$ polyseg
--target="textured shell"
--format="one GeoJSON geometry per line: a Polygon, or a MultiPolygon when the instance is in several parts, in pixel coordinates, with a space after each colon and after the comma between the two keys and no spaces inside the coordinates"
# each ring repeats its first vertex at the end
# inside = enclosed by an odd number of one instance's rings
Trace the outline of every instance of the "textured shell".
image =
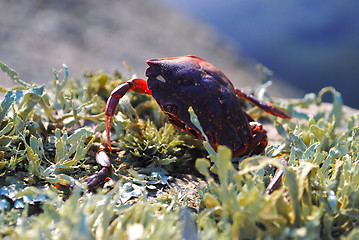
{"type": "Polygon", "coordinates": [[[248,115],[244,112],[236,95],[233,85],[225,75],[220,70],[210,63],[205,60],[195,56],[185,56],[174,58],[152,59],[147,61],[149,67],[146,71],[147,81],[148,88],[152,90],[152,95],[168,117],[169,121],[180,130],[185,131],[196,138],[203,139],[199,131],[192,123],[187,109],[192,106],[197,116],[204,131],[212,145],[224,145],[229,147],[234,151],[245,145],[252,136],[248,121],[248,115]]]}

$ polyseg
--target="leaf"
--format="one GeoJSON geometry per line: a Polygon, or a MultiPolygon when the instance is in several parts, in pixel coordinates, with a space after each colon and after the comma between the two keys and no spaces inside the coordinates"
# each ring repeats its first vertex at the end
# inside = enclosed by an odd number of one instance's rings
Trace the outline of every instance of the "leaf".
{"type": "Polygon", "coordinates": [[[304,152],[307,148],[307,147],[304,143],[302,139],[303,138],[301,138],[297,135],[293,133],[289,133],[289,136],[294,146],[296,151],[298,151],[298,150],[302,152],[304,152]]]}
{"type": "Polygon", "coordinates": [[[48,183],[54,184],[58,183],[69,184],[77,182],[74,178],[68,175],[64,174],[53,174],[55,175],[51,175],[45,178],[48,183]]]}
{"type": "Polygon", "coordinates": [[[198,171],[207,178],[210,178],[210,174],[208,170],[209,169],[211,165],[209,161],[210,160],[208,160],[204,158],[200,158],[196,160],[195,166],[198,171]]]}
{"type": "Polygon", "coordinates": [[[94,134],[90,131],[86,129],[82,128],[79,129],[77,129],[71,136],[67,138],[66,143],[69,144],[74,144],[84,137],[86,138],[94,134]]]}
{"type": "Polygon", "coordinates": [[[301,207],[299,198],[298,185],[299,185],[295,174],[292,170],[288,169],[283,170],[285,178],[285,183],[288,189],[289,193],[291,197],[291,201],[294,212],[294,224],[297,228],[298,227],[300,226],[302,221],[301,218],[301,207]]]}
{"type": "Polygon", "coordinates": [[[337,212],[338,211],[337,206],[338,205],[337,198],[334,192],[335,191],[329,190],[327,192],[327,200],[330,208],[333,212],[337,212]]]}
{"type": "Polygon", "coordinates": [[[68,166],[72,166],[77,164],[77,163],[83,159],[84,159],[85,156],[92,144],[95,139],[95,137],[91,137],[93,138],[90,140],[85,148],[83,148],[85,140],[86,139],[85,136],[83,136],[78,145],[78,147],[76,150],[75,156],[74,156],[72,160],[68,161],[65,161],[64,164],[68,166]]]}
{"type": "Polygon", "coordinates": [[[44,88],[44,86],[43,86],[36,88],[38,87],[31,88],[23,92],[24,95],[23,100],[19,107],[22,109],[19,112],[19,116],[24,120],[26,120],[28,115],[39,102],[41,98],[44,88]]]}
{"type": "Polygon", "coordinates": [[[298,196],[301,198],[303,194],[305,186],[305,181],[308,177],[311,171],[314,169],[318,168],[319,167],[311,163],[306,162],[302,162],[299,167],[298,174],[297,172],[298,186],[298,196]]]}
{"type": "Polygon", "coordinates": [[[294,166],[295,164],[296,156],[296,152],[294,147],[292,145],[291,149],[290,158],[289,156],[288,165],[290,166],[294,166]]]}
{"type": "MultiPolygon", "coordinates": [[[[29,166],[28,168],[30,173],[36,175],[34,176],[40,177],[41,175],[41,165],[40,167],[41,160],[38,155],[38,154],[34,152],[34,151],[26,142],[26,140],[23,141],[23,142],[25,146],[27,156],[26,154],[26,156],[29,162],[29,166]]],[[[32,135],[30,138],[34,138],[32,135]]]]}
{"type": "Polygon", "coordinates": [[[317,146],[320,146],[320,142],[316,142],[314,143],[308,148],[304,151],[303,156],[303,160],[307,160],[312,157],[314,156],[314,154],[315,150],[319,147],[317,146]]]}
{"type": "Polygon", "coordinates": [[[62,163],[65,161],[66,157],[67,148],[66,147],[64,138],[66,138],[67,134],[65,133],[63,137],[61,137],[61,133],[59,129],[56,129],[55,132],[55,139],[56,137],[55,143],[56,151],[55,162],[58,163],[62,163]]]}
{"type": "Polygon", "coordinates": [[[310,128],[313,133],[318,140],[319,140],[323,139],[324,135],[324,130],[317,126],[316,125],[312,125],[310,128]]]}
{"type": "Polygon", "coordinates": [[[322,97],[325,93],[329,92],[332,93],[333,97],[333,106],[331,111],[331,115],[335,120],[335,126],[338,127],[344,115],[342,110],[343,106],[343,100],[340,93],[335,90],[335,88],[331,87],[324,87],[318,94],[318,98],[317,96],[318,102],[321,102],[322,101],[322,97]]]}
{"type": "Polygon", "coordinates": [[[206,207],[212,209],[210,208],[214,208],[217,209],[213,212],[220,215],[222,214],[222,211],[220,203],[214,196],[209,193],[206,193],[203,199],[203,202],[206,207]]]}
{"type": "Polygon", "coordinates": [[[10,132],[14,125],[12,122],[10,122],[7,124],[6,125],[0,132],[0,137],[9,132],[10,132]]]}
{"type": "Polygon", "coordinates": [[[6,115],[10,109],[11,106],[15,100],[15,93],[11,91],[10,91],[5,94],[4,99],[1,104],[0,108],[0,123],[1,123],[6,115]]]}
{"type": "Polygon", "coordinates": [[[231,163],[232,151],[227,147],[223,146],[219,146],[218,148],[218,152],[215,157],[217,165],[219,171],[218,175],[219,175],[220,182],[224,185],[225,184],[227,184],[229,175],[233,174],[234,172],[237,173],[237,172],[234,168],[232,162],[231,163]]]}
{"type": "Polygon", "coordinates": [[[327,170],[328,170],[330,165],[332,162],[335,152],[336,151],[332,148],[329,152],[329,153],[323,163],[321,168],[319,170],[322,174],[327,175],[328,175],[327,170]]]}
{"type": "Polygon", "coordinates": [[[66,171],[67,169],[67,172],[70,168],[69,166],[61,164],[53,164],[51,165],[44,170],[42,176],[45,178],[49,177],[50,175],[54,174],[58,171],[66,171]]]}
{"type": "Polygon", "coordinates": [[[0,62],[0,66],[1,70],[9,76],[9,78],[16,82],[16,83],[21,85],[25,87],[30,87],[31,85],[25,82],[20,79],[18,73],[14,71],[14,70],[10,68],[5,64],[2,62],[0,62]]]}
{"type": "Polygon", "coordinates": [[[277,131],[283,138],[288,139],[288,135],[286,129],[285,131],[284,126],[277,121],[276,120],[274,124],[277,131]]]}
{"type": "Polygon", "coordinates": [[[0,145],[1,147],[5,147],[8,146],[9,142],[10,143],[12,139],[13,138],[5,136],[1,136],[0,139],[0,145]]]}
{"type": "Polygon", "coordinates": [[[205,139],[205,141],[203,141],[203,143],[212,160],[215,161],[216,153],[215,151],[209,143],[208,138],[205,134],[201,126],[197,116],[194,111],[192,107],[189,107],[188,111],[190,114],[191,118],[191,122],[200,130],[202,135],[205,139]]]}
{"type": "Polygon", "coordinates": [[[340,141],[342,142],[338,142],[334,149],[335,149],[335,153],[337,158],[341,157],[349,153],[349,143],[346,141],[340,141]]]}

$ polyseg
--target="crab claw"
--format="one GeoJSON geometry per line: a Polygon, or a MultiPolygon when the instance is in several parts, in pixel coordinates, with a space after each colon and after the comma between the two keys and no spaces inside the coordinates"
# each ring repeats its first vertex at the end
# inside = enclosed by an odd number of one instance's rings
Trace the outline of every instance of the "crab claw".
{"type": "Polygon", "coordinates": [[[110,135],[111,125],[111,120],[115,113],[120,99],[130,90],[131,91],[138,92],[144,94],[151,94],[151,90],[147,88],[147,81],[139,78],[134,78],[136,79],[132,79],[125,83],[117,87],[112,91],[110,96],[107,101],[105,112],[106,117],[105,120],[106,125],[107,143],[110,150],[112,150],[111,145],[111,139],[110,135]]]}
{"type": "Polygon", "coordinates": [[[96,160],[99,165],[103,168],[97,173],[89,177],[84,182],[88,185],[88,189],[91,190],[95,188],[100,184],[106,181],[109,177],[111,173],[112,169],[111,163],[109,158],[105,151],[103,146],[101,146],[99,150],[96,154],[96,160]]]}
{"type": "Polygon", "coordinates": [[[111,170],[110,168],[103,167],[98,173],[91,176],[86,179],[85,182],[87,185],[89,190],[91,190],[95,188],[100,184],[104,182],[110,176],[111,170]]]}
{"type": "Polygon", "coordinates": [[[129,91],[131,87],[131,83],[129,82],[125,82],[127,83],[122,84],[114,89],[111,93],[111,96],[108,98],[105,111],[106,118],[105,121],[106,125],[107,143],[110,150],[112,150],[111,145],[111,139],[110,135],[111,125],[111,120],[114,115],[118,105],[120,99],[129,91]]]}

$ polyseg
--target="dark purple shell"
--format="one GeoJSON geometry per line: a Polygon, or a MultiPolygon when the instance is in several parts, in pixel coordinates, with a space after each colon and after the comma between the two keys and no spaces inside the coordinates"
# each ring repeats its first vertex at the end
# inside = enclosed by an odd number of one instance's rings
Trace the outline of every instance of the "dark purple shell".
{"type": "Polygon", "coordinates": [[[213,65],[205,60],[195,56],[185,56],[181,57],[157,59],[152,59],[147,61],[149,67],[146,71],[147,81],[148,88],[152,90],[152,95],[167,116],[169,120],[177,129],[182,130],[199,139],[203,139],[198,129],[191,123],[188,109],[191,105],[193,108],[207,137],[212,145],[225,145],[232,149],[234,152],[243,146],[248,144],[248,140],[252,138],[252,133],[248,121],[248,115],[244,112],[236,95],[233,85],[225,75],[213,65]]]}

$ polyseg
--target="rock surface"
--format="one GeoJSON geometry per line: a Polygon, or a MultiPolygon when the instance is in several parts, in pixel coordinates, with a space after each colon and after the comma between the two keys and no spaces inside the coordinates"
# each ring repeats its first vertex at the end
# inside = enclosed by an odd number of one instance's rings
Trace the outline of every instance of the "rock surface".
{"type": "MultiPolygon", "coordinates": [[[[88,0],[73,1],[69,0],[36,0],[32,1],[24,0],[14,1],[6,0],[1,2],[0,11],[0,60],[18,72],[24,81],[39,83],[46,83],[52,79],[52,67],[60,71],[63,63],[68,65],[71,77],[80,77],[84,70],[96,71],[102,69],[106,72],[111,73],[116,69],[126,73],[124,61],[132,68],[128,76],[134,73],[143,78],[146,67],[145,61],[150,58],[167,57],[191,54],[201,56],[219,67],[232,81],[235,85],[241,88],[254,88],[258,82],[257,74],[253,65],[237,56],[234,51],[211,27],[195,21],[182,13],[177,12],[159,0],[140,0],[124,1],[106,0],[102,1],[88,0]]],[[[276,81],[270,89],[274,96],[288,97],[299,96],[298,91],[283,83],[276,81]]],[[[0,73],[1,85],[7,87],[14,85],[5,74],[0,73]]]]}

